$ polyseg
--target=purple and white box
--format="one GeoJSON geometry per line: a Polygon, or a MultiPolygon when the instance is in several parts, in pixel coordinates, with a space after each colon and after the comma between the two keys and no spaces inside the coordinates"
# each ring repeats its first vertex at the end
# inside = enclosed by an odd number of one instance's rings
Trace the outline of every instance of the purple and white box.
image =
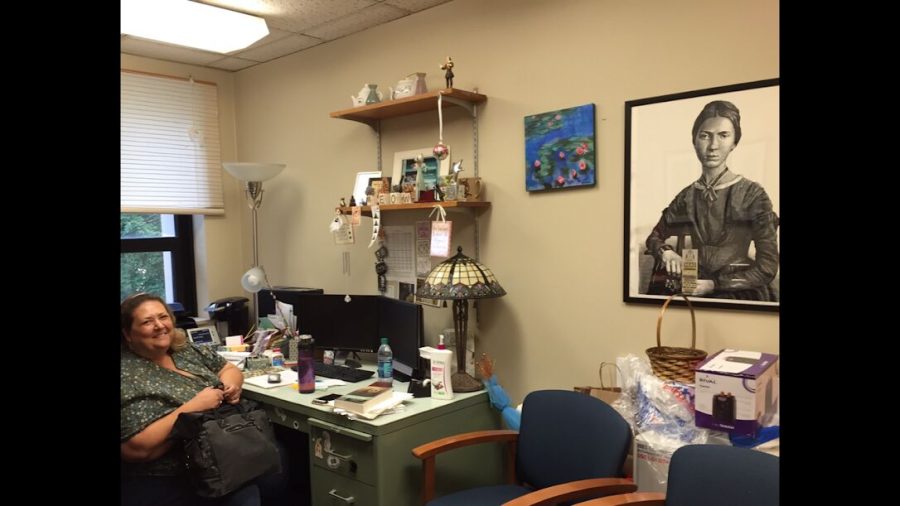
{"type": "Polygon", "coordinates": [[[724,349],[709,357],[696,368],[695,375],[695,426],[729,432],[738,435],[754,436],[776,410],[778,395],[777,381],[775,382],[777,355],[759,352],[724,349]]]}

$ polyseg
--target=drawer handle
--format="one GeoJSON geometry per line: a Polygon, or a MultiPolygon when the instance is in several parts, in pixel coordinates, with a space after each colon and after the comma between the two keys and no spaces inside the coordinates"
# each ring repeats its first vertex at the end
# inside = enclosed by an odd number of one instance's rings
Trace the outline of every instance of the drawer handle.
{"type": "Polygon", "coordinates": [[[355,502],[355,498],[354,496],[344,497],[336,493],[338,489],[333,489],[329,491],[329,495],[339,499],[343,501],[347,504],[354,504],[355,502]]]}
{"type": "Polygon", "coordinates": [[[332,455],[342,460],[348,461],[352,459],[352,454],[345,455],[341,454],[335,452],[330,450],[326,450],[326,454],[332,455]]]}

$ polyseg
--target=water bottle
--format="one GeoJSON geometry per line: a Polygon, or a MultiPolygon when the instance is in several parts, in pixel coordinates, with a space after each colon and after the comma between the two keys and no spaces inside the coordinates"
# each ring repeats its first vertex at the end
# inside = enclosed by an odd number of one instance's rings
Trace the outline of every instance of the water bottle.
{"type": "Polygon", "coordinates": [[[311,393],[315,392],[315,373],[313,363],[314,341],[311,335],[305,334],[300,336],[298,344],[298,379],[299,387],[298,389],[300,393],[311,393]]]}
{"type": "Polygon", "coordinates": [[[377,351],[377,368],[378,382],[383,384],[392,385],[392,364],[393,356],[392,351],[388,343],[388,338],[384,337],[381,337],[381,343],[377,351]]]}

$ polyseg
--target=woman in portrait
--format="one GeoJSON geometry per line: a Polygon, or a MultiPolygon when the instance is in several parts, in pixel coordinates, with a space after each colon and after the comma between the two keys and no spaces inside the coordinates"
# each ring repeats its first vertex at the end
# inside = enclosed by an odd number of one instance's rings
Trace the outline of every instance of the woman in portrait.
{"type": "Polygon", "coordinates": [[[692,140],[702,171],[699,179],[681,190],[663,211],[662,215],[646,241],[647,253],[655,257],[654,273],[648,288],[647,294],[668,294],[681,291],[671,284],[667,285],[657,273],[665,273],[670,280],[681,275],[683,265],[682,252],[686,237],[690,237],[692,247],[698,250],[698,281],[693,295],[705,297],[765,301],[778,301],[777,290],[770,286],[778,271],[779,257],[776,232],[778,220],[769,197],[761,185],[729,170],[727,164],[728,156],[737,146],[741,138],[740,112],[732,102],[717,100],[705,105],[693,123],[692,140]],[[675,247],[665,241],[673,236],[677,238],[675,247]],[[756,254],[751,256],[751,242],[756,254]]]}

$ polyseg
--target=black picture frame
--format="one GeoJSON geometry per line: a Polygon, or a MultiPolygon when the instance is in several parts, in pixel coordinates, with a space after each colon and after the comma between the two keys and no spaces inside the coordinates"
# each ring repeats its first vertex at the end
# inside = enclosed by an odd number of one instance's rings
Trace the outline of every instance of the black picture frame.
{"type": "MultiPolygon", "coordinates": [[[[623,282],[623,302],[660,305],[667,299],[667,294],[649,294],[648,289],[654,269],[655,256],[646,253],[646,241],[664,211],[676,196],[700,177],[701,169],[691,136],[695,120],[705,105],[714,100],[730,101],[739,109],[742,136],[726,160],[729,170],[761,185],[770,199],[775,216],[779,216],[779,102],[780,80],[776,78],[634,100],[625,101],[624,267],[623,282]]],[[[692,304],[699,307],[776,312],[780,311],[780,229],[776,224],[777,268],[775,276],[765,288],[775,300],[737,300],[721,296],[713,297],[691,296],[692,304]]],[[[682,244],[671,237],[666,242],[677,248],[682,244]]],[[[685,301],[675,298],[672,305],[685,305],[685,301]]],[[[755,242],[749,249],[751,256],[755,250],[755,242]]],[[[726,227],[734,221],[726,217],[726,227]]],[[[768,266],[773,265],[769,254],[768,266]]]]}

